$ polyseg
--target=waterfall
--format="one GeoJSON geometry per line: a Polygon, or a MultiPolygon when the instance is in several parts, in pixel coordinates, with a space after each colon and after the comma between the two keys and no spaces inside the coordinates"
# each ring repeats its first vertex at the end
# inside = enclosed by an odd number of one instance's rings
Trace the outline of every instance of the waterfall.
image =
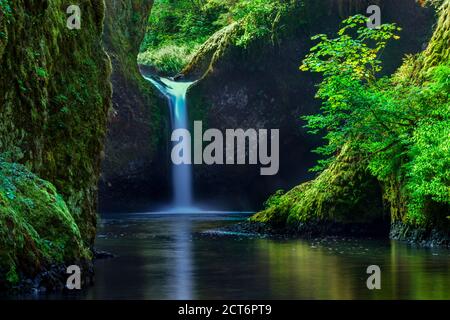
{"type": "MultiPolygon", "coordinates": [[[[169,102],[172,130],[179,129],[189,129],[188,124],[188,114],[186,100],[186,94],[188,89],[194,82],[177,82],[164,78],[155,78],[150,76],[144,76],[144,78],[151,82],[157,89],[167,97],[169,102]]],[[[174,199],[174,205],[177,210],[191,208],[193,203],[192,188],[192,165],[178,165],[172,164],[172,184],[174,199]]]]}

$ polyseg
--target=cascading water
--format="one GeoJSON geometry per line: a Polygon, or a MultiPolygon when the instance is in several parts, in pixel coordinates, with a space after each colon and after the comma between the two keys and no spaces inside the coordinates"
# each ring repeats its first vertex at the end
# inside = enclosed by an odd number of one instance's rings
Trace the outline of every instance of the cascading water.
{"type": "MultiPolygon", "coordinates": [[[[155,78],[147,76],[143,77],[151,82],[157,89],[167,97],[169,101],[171,120],[172,130],[179,129],[188,129],[188,116],[186,100],[186,95],[188,88],[195,82],[177,82],[164,78],[155,78]]],[[[179,165],[172,164],[172,180],[174,199],[174,209],[180,211],[191,208],[193,203],[192,188],[192,166],[183,164],[179,165]]]]}

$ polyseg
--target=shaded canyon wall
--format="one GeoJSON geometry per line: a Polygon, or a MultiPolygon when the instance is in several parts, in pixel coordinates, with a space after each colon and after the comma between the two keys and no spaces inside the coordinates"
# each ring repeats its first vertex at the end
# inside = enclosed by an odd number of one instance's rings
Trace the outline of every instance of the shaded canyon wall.
{"type": "Polygon", "coordinates": [[[104,40],[106,49],[112,60],[113,70],[111,80],[114,88],[113,97],[113,107],[109,115],[108,133],[105,145],[105,152],[100,183],[100,195],[101,211],[108,211],[133,209],[137,210],[142,202],[144,207],[152,199],[164,198],[169,194],[167,181],[168,177],[169,159],[167,153],[167,140],[170,134],[167,129],[169,119],[166,101],[155,94],[154,88],[141,76],[137,63],[139,48],[146,31],[148,18],[153,4],[153,0],[128,0],[124,1],[113,0],[105,2],[107,7],[106,13],[104,40]]]}
{"type": "MultiPolygon", "coordinates": [[[[366,8],[372,1],[317,0],[304,2],[283,17],[280,22],[285,30],[273,43],[268,39],[252,41],[247,48],[237,47],[232,41],[241,31],[238,23],[218,32],[206,42],[182,74],[188,79],[202,79],[189,92],[188,101],[191,120],[203,120],[205,128],[233,129],[238,128],[255,128],[280,129],[280,173],[275,176],[263,177],[259,176],[259,166],[195,166],[195,193],[201,201],[215,201],[219,204],[226,203],[228,209],[241,209],[254,210],[260,208],[267,196],[277,189],[291,187],[312,177],[308,170],[315,164],[316,158],[311,152],[320,142],[319,138],[307,134],[301,116],[316,112],[319,103],[314,98],[318,78],[312,74],[299,72],[299,65],[313,44],[309,38],[318,33],[335,34],[341,21],[351,15],[358,13],[365,14],[366,8]]],[[[404,53],[415,53],[421,51],[430,37],[433,18],[432,10],[424,9],[413,0],[377,1],[382,10],[382,23],[395,22],[403,28],[400,41],[391,44],[384,54],[385,73],[392,73],[401,64],[404,53]]]]}

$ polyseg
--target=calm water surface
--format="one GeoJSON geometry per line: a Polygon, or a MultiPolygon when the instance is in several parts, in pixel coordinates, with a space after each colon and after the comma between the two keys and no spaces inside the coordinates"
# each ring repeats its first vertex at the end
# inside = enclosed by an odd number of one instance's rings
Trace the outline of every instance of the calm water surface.
{"type": "Polygon", "coordinates": [[[201,232],[246,219],[244,214],[202,214],[193,215],[139,214],[106,216],[102,221],[96,243],[97,248],[117,255],[115,259],[99,260],[95,263],[96,285],[85,292],[82,298],[89,299],[450,299],[450,250],[426,249],[413,248],[395,241],[367,241],[355,240],[335,241],[273,240],[241,235],[227,236],[206,236],[201,232]],[[370,291],[366,288],[366,267],[373,264],[380,265],[382,272],[382,290],[370,291]]]}

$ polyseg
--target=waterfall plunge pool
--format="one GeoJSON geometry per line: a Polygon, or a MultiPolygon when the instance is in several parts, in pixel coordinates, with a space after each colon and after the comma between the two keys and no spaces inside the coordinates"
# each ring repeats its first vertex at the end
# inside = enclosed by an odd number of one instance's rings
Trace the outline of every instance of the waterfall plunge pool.
{"type": "Polygon", "coordinates": [[[321,239],[311,240],[258,238],[250,235],[230,234],[225,236],[207,232],[247,219],[248,214],[234,213],[200,213],[179,215],[163,214],[144,214],[104,215],[99,226],[95,248],[115,254],[115,258],[95,261],[95,285],[84,290],[77,298],[84,299],[394,299],[450,299],[450,250],[416,248],[396,241],[348,239],[321,239]],[[381,290],[368,290],[366,286],[366,268],[370,265],[379,265],[381,269],[381,290]]]}

